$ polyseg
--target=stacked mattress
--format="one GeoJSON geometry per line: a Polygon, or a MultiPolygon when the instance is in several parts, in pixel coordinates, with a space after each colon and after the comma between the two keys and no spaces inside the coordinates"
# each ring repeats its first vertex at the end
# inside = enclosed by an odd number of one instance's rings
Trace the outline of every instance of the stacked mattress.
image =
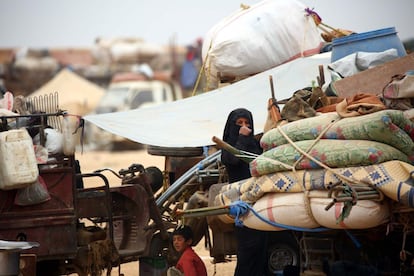
{"type": "MultiPolygon", "coordinates": [[[[386,110],[356,117],[340,118],[337,113],[329,113],[289,123],[266,132],[260,140],[264,152],[250,163],[251,178],[224,186],[215,199],[215,206],[230,205],[239,201],[250,203],[252,210],[240,218],[247,227],[263,230],[284,230],[284,226],[302,227],[311,229],[319,227],[351,229],[363,229],[377,226],[389,220],[391,204],[396,203],[409,207],[414,207],[414,165],[414,124],[400,110],[386,110]],[[371,199],[358,199],[357,188],[379,195],[371,199]],[[332,192],[339,187],[342,192],[332,192]],[[350,201],[338,199],[351,197],[350,201]]],[[[234,222],[234,217],[224,214],[221,219],[226,222],[234,222]]]]}

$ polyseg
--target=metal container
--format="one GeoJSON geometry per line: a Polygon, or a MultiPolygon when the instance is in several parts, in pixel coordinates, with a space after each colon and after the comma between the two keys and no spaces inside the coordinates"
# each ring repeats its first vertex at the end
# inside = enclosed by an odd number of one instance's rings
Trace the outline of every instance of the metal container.
{"type": "Polygon", "coordinates": [[[39,243],[35,242],[15,242],[0,240],[0,276],[15,276],[19,275],[19,270],[20,252],[24,250],[39,246],[39,243]]]}
{"type": "Polygon", "coordinates": [[[10,250],[1,250],[0,253],[0,276],[10,276],[19,275],[19,269],[20,251],[10,250]]]}
{"type": "Polygon", "coordinates": [[[352,34],[348,36],[337,38],[332,41],[332,49],[331,60],[332,62],[342,58],[346,56],[359,51],[364,52],[381,52],[393,48],[397,49],[398,56],[402,57],[406,55],[406,51],[403,44],[399,38],[395,27],[388,27],[390,28],[381,29],[363,33],[356,34],[352,34]]]}

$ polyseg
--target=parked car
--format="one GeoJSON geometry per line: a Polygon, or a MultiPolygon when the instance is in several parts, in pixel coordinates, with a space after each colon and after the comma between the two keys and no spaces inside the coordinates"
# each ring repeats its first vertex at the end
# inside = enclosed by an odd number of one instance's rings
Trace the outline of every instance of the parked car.
{"type": "MultiPolygon", "coordinates": [[[[125,111],[140,108],[144,108],[159,105],[184,98],[180,85],[175,81],[171,79],[168,75],[161,73],[154,73],[152,79],[141,73],[118,73],[112,78],[111,82],[96,108],[94,113],[99,114],[125,111]]],[[[131,142],[123,137],[118,136],[103,130],[93,124],[88,128],[90,132],[86,134],[91,138],[87,141],[92,141],[97,148],[110,149],[115,149],[137,147],[141,146],[135,142],[131,142]]]]}

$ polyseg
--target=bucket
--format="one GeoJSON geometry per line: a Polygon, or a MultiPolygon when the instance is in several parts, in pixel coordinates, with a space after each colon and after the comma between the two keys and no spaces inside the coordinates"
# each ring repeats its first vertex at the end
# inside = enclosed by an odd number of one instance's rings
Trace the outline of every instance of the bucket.
{"type": "Polygon", "coordinates": [[[0,250],[0,276],[15,276],[19,275],[19,269],[20,253],[19,251],[11,250],[0,250]]]}
{"type": "Polygon", "coordinates": [[[363,33],[356,34],[352,34],[348,36],[333,39],[332,43],[331,62],[335,61],[353,53],[358,52],[382,52],[389,49],[394,48],[397,50],[399,56],[401,57],[406,55],[406,51],[403,44],[399,38],[396,31],[395,27],[389,27],[391,28],[386,28],[363,33]]]}
{"type": "Polygon", "coordinates": [[[20,251],[27,249],[40,246],[37,242],[12,242],[8,241],[0,240],[0,276],[16,276],[20,275],[20,251]]]}
{"type": "Polygon", "coordinates": [[[32,139],[28,133],[27,130],[22,128],[3,132],[0,133],[0,189],[6,190],[23,188],[37,181],[39,173],[32,139]]]}
{"type": "Polygon", "coordinates": [[[139,259],[139,275],[152,276],[160,276],[165,275],[166,272],[168,267],[166,259],[163,257],[143,257],[139,259]]]}

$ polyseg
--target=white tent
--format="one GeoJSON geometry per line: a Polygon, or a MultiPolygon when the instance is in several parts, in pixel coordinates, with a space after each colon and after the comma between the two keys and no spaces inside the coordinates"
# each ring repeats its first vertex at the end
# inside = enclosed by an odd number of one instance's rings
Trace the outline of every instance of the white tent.
{"type": "Polygon", "coordinates": [[[58,93],[58,101],[60,109],[64,110],[77,115],[84,115],[90,113],[96,106],[104,93],[104,89],[67,69],[62,69],[55,77],[30,95],[28,97],[38,96],[36,97],[58,93]]]}
{"type": "Polygon", "coordinates": [[[324,65],[325,79],[330,79],[325,66],[330,63],[331,53],[325,53],[303,58],[299,58],[228,86],[198,95],[158,106],[122,112],[110,113],[96,115],[92,114],[85,116],[84,119],[112,133],[143,144],[170,147],[195,147],[215,144],[211,140],[213,136],[221,137],[228,114],[235,108],[243,107],[249,109],[253,114],[256,134],[262,132],[267,116],[267,102],[271,95],[269,75],[273,78],[274,83],[275,95],[278,100],[291,97],[294,92],[305,87],[309,87],[319,74],[318,65],[324,65]]]}

